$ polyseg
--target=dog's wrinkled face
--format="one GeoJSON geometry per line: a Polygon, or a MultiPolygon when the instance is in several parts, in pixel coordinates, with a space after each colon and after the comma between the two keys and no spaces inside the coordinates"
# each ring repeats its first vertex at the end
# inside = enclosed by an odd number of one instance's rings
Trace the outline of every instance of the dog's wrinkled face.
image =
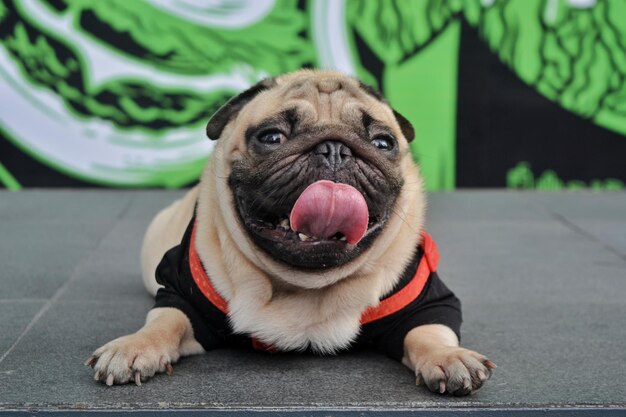
{"type": "Polygon", "coordinates": [[[372,245],[390,217],[403,184],[400,161],[407,153],[407,138],[412,139],[412,129],[406,120],[389,108],[374,91],[351,78],[327,71],[312,77],[305,73],[298,73],[261,83],[229,102],[210,122],[207,131],[211,137],[219,137],[225,125],[234,118],[234,113],[243,113],[236,118],[246,120],[245,128],[231,134],[230,140],[238,140],[237,157],[233,158],[228,182],[240,222],[253,242],[273,258],[295,268],[311,270],[337,267],[352,261],[372,245]]]}

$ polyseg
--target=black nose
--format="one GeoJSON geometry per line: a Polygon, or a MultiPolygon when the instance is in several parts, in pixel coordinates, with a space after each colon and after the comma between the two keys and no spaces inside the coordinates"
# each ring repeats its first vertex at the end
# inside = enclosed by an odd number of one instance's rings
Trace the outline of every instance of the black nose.
{"type": "Polygon", "coordinates": [[[351,149],[343,143],[339,141],[328,140],[317,145],[314,149],[315,154],[323,156],[324,162],[334,168],[337,168],[344,164],[347,159],[352,155],[351,149]]]}

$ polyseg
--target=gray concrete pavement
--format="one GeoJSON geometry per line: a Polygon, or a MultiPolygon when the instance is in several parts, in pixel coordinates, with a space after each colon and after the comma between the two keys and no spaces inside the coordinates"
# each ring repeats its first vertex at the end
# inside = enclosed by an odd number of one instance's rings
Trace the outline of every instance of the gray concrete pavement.
{"type": "Polygon", "coordinates": [[[139,387],[133,385],[108,387],[93,381],[91,370],[81,364],[93,349],[115,337],[137,330],[153,302],[141,285],[138,256],[143,233],[152,215],[182,193],[177,191],[86,191],[29,191],[18,193],[0,192],[0,413],[19,410],[118,410],[208,409],[217,414],[227,411],[308,410],[326,410],[324,415],[378,410],[399,413],[439,410],[453,414],[472,410],[476,416],[510,410],[557,413],[565,407],[600,409],[601,415],[626,415],[626,232],[626,193],[567,193],[546,194],[499,191],[468,191],[430,195],[427,224],[441,251],[440,275],[462,300],[464,309],[463,344],[486,354],[500,366],[487,386],[470,397],[458,398],[435,395],[415,386],[412,374],[400,364],[378,354],[364,351],[324,358],[302,355],[270,355],[240,350],[218,350],[180,361],[171,377],[159,376],[139,387]]]}

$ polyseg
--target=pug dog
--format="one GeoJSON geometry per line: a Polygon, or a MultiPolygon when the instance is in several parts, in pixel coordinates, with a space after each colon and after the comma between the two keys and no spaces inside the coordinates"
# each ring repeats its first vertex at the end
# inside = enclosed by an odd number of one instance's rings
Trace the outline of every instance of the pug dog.
{"type": "Polygon", "coordinates": [[[135,333],[114,340],[97,349],[85,363],[95,369],[95,379],[109,385],[133,382],[138,385],[160,372],[172,373],[172,366],[179,358],[229,346],[244,346],[268,352],[305,351],[331,355],[355,346],[371,346],[402,362],[415,374],[417,381],[435,392],[465,395],[480,388],[497,366],[481,354],[458,346],[461,317],[460,302],[436,274],[439,257],[433,240],[424,230],[425,197],[418,169],[408,148],[415,135],[413,127],[374,89],[349,76],[326,70],[302,70],[262,81],[229,101],[212,116],[205,131],[217,143],[197,186],[154,218],[146,233],[141,255],[144,284],[157,299],[142,328],[135,333]]]}

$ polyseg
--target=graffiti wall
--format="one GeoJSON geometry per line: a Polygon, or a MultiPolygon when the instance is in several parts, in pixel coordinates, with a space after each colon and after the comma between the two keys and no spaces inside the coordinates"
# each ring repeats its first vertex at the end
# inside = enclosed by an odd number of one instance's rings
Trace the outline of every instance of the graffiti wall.
{"type": "Polygon", "coordinates": [[[533,189],[623,189],[626,175],[626,2],[593,0],[149,0],[1,0],[0,5],[0,188],[57,186],[180,187],[194,182],[211,150],[211,142],[204,137],[204,126],[210,115],[231,96],[262,78],[304,67],[337,68],[379,88],[414,125],[418,134],[411,150],[421,166],[429,190],[447,190],[459,187],[503,187],[533,189]]]}

